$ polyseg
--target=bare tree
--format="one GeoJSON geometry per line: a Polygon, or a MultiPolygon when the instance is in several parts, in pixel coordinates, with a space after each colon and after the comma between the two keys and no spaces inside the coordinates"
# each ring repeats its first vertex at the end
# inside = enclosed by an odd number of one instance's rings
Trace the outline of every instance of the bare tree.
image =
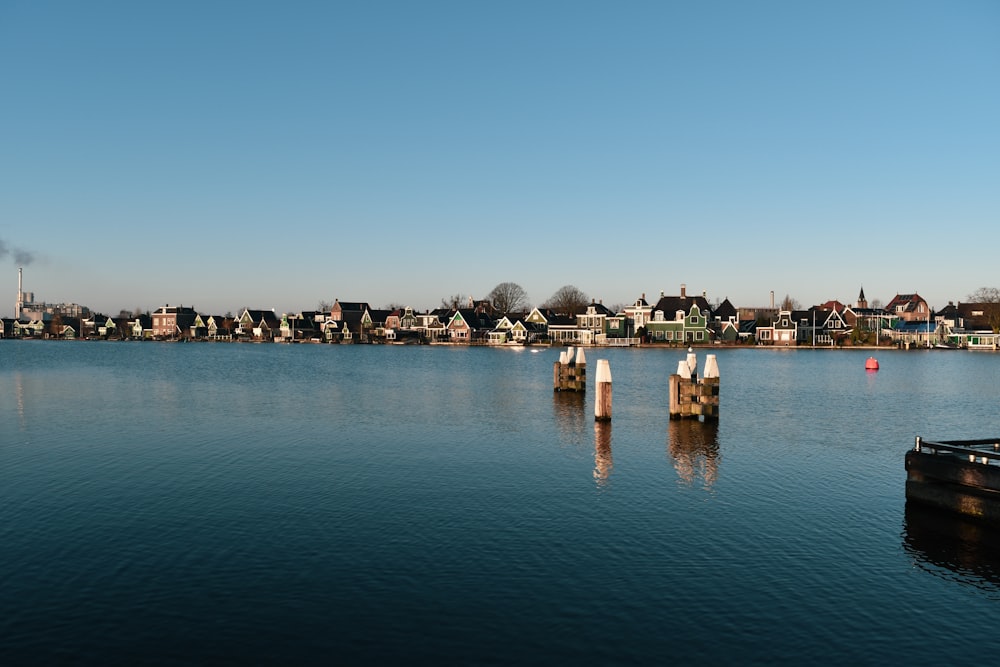
{"type": "Polygon", "coordinates": [[[509,313],[522,311],[527,309],[528,305],[528,296],[526,292],[519,284],[512,282],[504,282],[495,286],[491,292],[486,297],[492,304],[495,309],[501,313],[509,313]]]}
{"type": "Polygon", "coordinates": [[[576,287],[572,285],[567,285],[562,287],[554,293],[544,305],[560,314],[567,315],[573,318],[579,313],[584,311],[590,302],[589,297],[576,287]]]}
{"type": "Polygon", "coordinates": [[[331,311],[334,304],[334,302],[324,301],[326,300],[320,300],[318,303],[317,310],[321,312],[326,312],[331,311]]]}
{"type": "Polygon", "coordinates": [[[800,310],[801,307],[798,301],[792,298],[787,294],[786,295],[779,306],[781,310],[789,311],[800,310]]]}
{"type": "Polygon", "coordinates": [[[985,317],[989,325],[994,333],[1000,333],[1000,289],[993,287],[981,287],[967,297],[969,302],[977,304],[981,306],[985,317]]]}
{"type": "Polygon", "coordinates": [[[460,308],[465,302],[464,297],[460,294],[456,294],[449,297],[443,298],[441,301],[441,307],[447,309],[452,309],[454,310],[460,308]]]}

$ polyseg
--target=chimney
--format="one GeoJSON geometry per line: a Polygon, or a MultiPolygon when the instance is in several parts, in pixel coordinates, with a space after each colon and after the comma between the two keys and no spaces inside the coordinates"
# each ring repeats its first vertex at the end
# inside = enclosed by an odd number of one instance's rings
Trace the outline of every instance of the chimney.
{"type": "Polygon", "coordinates": [[[772,289],[770,292],[770,309],[774,309],[775,305],[774,298],[774,292],[772,289]]]}
{"type": "Polygon", "coordinates": [[[680,287],[681,291],[680,292],[680,296],[682,299],[686,298],[686,284],[682,283],[680,287]]]}
{"type": "Polygon", "coordinates": [[[22,286],[22,271],[23,269],[19,267],[18,272],[18,291],[16,304],[15,311],[15,319],[20,321],[23,295],[22,286]]]}

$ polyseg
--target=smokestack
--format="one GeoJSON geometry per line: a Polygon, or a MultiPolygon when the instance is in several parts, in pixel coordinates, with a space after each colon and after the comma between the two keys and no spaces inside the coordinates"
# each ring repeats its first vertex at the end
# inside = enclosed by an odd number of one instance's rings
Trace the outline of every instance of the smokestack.
{"type": "Polygon", "coordinates": [[[770,291],[770,307],[773,311],[774,307],[774,290],[770,291]]]}
{"type": "Polygon", "coordinates": [[[682,299],[686,298],[686,284],[682,283],[680,287],[680,296],[682,299]]]}
{"type": "Polygon", "coordinates": [[[22,273],[23,269],[19,266],[18,273],[18,289],[16,305],[15,310],[15,319],[19,321],[21,316],[22,300],[23,296],[22,281],[22,273]]]}

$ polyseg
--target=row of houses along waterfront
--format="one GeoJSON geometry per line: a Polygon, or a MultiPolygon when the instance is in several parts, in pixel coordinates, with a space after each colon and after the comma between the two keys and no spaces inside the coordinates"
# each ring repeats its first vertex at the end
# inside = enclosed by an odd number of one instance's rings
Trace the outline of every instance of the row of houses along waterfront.
{"type": "Polygon", "coordinates": [[[65,310],[28,308],[19,302],[19,317],[3,320],[3,337],[11,338],[178,340],[340,343],[444,343],[474,345],[523,345],[540,344],[585,346],[688,345],[840,346],[866,344],[924,347],[939,346],[996,349],[1000,336],[990,325],[996,325],[998,304],[950,304],[935,314],[918,294],[898,294],[883,308],[869,308],[862,287],[856,304],[846,305],[834,300],[803,310],[775,308],[735,308],[727,298],[713,307],[704,295],[688,295],[684,284],[676,296],[661,294],[652,304],[644,295],[615,312],[595,300],[577,313],[560,313],[540,306],[521,313],[499,313],[490,302],[470,299],[466,306],[417,312],[413,308],[377,309],[362,301],[335,301],[330,310],[278,314],[272,310],[244,309],[235,316],[206,315],[187,305],[164,305],[152,313],[116,318],[83,311],[79,306],[65,310]]]}

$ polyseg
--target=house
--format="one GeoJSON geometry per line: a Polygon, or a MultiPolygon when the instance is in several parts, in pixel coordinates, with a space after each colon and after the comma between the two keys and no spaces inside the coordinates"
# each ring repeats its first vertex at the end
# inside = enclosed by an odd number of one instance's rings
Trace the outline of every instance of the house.
{"type": "MultiPolygon", "coordinates": [[[[607,317],[605,321],[605,333],[606,337],[603,342],[609,344],[617,342],[623,342],[626,344],[632,344],[629,336],[628,317],[622,312],[607,317]]],[[[599,338],[597,342],[602,342],[599,338]]]]}
{"type": "Polygon", "coordinates": [[[400,315],[398,327],[402,329],[413,330],[417,329],[419,321],[416,314],[414,312],[412,307],[406,307],[400,315]]]}
{"type": "Polygon", "coordinates": [[[777,317],[769,324],[764,326],[758,325],[756,329],[757,333],[757,342],[761,345],[794,346],[798,341],[798,319],[791,310],[779,310],[777,317]]]}
{"type": "MultiPolygon", "coordinates": [[[[939,322],[915,321],[899,320],[891,331],[891,337],[898,345],[906,347],[931,347],[941,341],[938,332],[940,326],[939,322]]],[[[986,344],[991,347],[991,342],[986,344]]]]}
{"type": "Polygon", "coordinates": [[[494,323],[491,317],[484,311],[480,309],[457,309],[452,314],[446,326],[449,341],[455,343],[469,343],[481,341],[486,341],[488,334],[494,327],[494,323]]]}
{"type": "Polygon", "coordinates": [[[370,306],[367,302],[340,302],[339,299],[335,299],[335,302],[331,308],[330,314],[330,318],[337,322],[342,322],[345,318],[345,313],[361,313],[372,310],[370,306]]]}
{"type": "Polygon", "coordinates": [[[685,344],[704,344],[711,340],[712,332],[709,326],[711,315],[711,307],[704,296],[687,296],[686,286],[682,284],[680,296],[666,296],[661,292],[660,298],[652,309],[651,316],[645,321],[646,338],[653,342],[663,342],[685,344]]]}
{"type": "Polygon", "coordinates": [[[821,306],[810,309],[812,316],[812,345],[834,345],[850,336],[852,329],[848,324],[845,317],[847,307],[837,302],[828,302],[821,306]]]}
{"type": "Polygon", "coordinates": [[[130,320],[128,325],[131,337],[137,339],[143,340],[152,338],[153,334],[152,325],[152,317],[147,314],[141,314],[130,320]]]}
{"type": "Polygon", "coordinates": [[[29,320],[15,320],[14,325],[14,336],[20,338],[28,337],[37,338],[43,338],[46,332],[46,327],[49,317],[34,317],[29,320]]]}
{"type": "Polygon", "coordinates": [[[415,327],[420,334],[422,338],[429,342],[437,342],[447,338],[447,325],[441,318],[438,311],[430,311],[430,312],[414,315],[416,322],[415,327]]]}
{"type": "Polygon", "coordinates": [[[56,327],[57,330],[53,332],[53,336],[63,339],[72,340],[78,338],[78,332],[76,328],[80,326],[80,319],[76,318],[65,318],[62,323],[56,327]]]}
{"type": "Polygon", "coordinates": [[[283,313],[280,321],[278,338],[288,341],[309,341],[320,336],[320,326],[317,322],[317,316],[321,315],[316,311],[306,311],[296,314],[283,313]]]}
{"type": "Polygon", "coordinates": [[[152,314],[152,337],[157,338],[174,338],[189,335],[190,327],[198,313],[191,307],[164,305],[152,314]]]}
{"type": "Polygon", "coordinates": [[[382,309],[370,309],[367,311],[367,318],[370,323],[368,327],[370,336],[377,340],[384,340],[386,337],[386,331],[389,327],[386,322],[394,321],[398,323],[398,315],[394,316],[394,310],[382,309]]]}
{"type": "Polygon", "coordinates": [[[260,341],[271,341],[276,335],[280,335],[281,322],[273,310],[253,310],[245,308],[235,322],[236,326],[234,332],[238,337],[260,341]]]}
{"type": "Polygon", "coordinates": [[[231,317],[227,317],[218,315],[211,315],[206,319],[207,337],[211,340],[231,340],[235,326],[235,319],[231,317]]]}
{"type": "Polygon", "coordinates": [[[935,315],[935,322],[939,324],[938,332],[939,340],[971,349],[996,349],[1000,342],[1000,304],[984,303],[964,303],[960,302],[956,305],[951,303],[935,315]]]}
{"type": "Polygon", "coordinates": [[[0,338],[14,338],[15,336],[14,332],[16,319],[12,318],[3,318],[0,321],[0,338]]]}
{"type": "Polygon", "coordinates": [[[189,336],[194,339],[206,338],[208,334],[208,316],[204,316],[200,314],[197,314],[192,323],[189,330],[189,336]]]}
{"type": "Polygon", "coordinates": [[[645,326],[647,321],[651,318],[652,308],[646,300],[644,292],[642,296],[631,305],[624,308],[625,322],[626,329],[624,337],[640,336],[645,333],[645,326]]]}
{"type": "Polygon", "coordinates": [[[916,293],[911,294],[898,294],[886,305],[885,310],[890,314],[906,322],[922,321],[927,322],[932,314],[926,301],[916,293]]]}
{"type": "Polygon", "coordinates": [[[577,327],[582,330],[590,330],[595,341],[600,338],[603,339],[607,337],[607,319],[616,315],[611,310],[598,301],[588,305],[584,313],[578,314],[576,318],[577,327]]]}
{"type": "Polygon", "coordinates": [[[712,320],[709,325],[712,331],[712,335],[716,341],[731,344],[741,341],[740,332],[740,327],[739,312],[728,299],[728,297],[713,310],[712,316],[712,320]]]}
{"type": "Polygon", "coordinates": [[[508,343],[526,344],[528,337],[528,329],[524,322],[522,315],[509,314],[503,316],[496,321],[494,329],[488,333],[488,343],[494,345],[508,343]]]}

